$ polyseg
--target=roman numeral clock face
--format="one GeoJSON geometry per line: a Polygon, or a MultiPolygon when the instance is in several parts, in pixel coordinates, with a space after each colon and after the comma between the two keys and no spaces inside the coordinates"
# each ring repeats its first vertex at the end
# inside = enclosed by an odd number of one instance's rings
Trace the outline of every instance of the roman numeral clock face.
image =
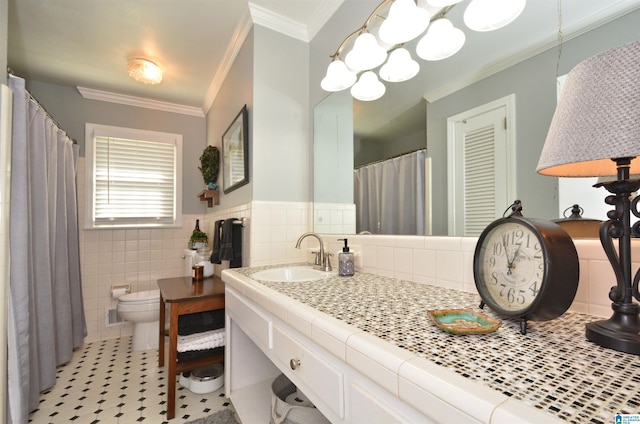
{"type": "Polygon", "coordinates": [[[491,229],[482,240],[481,248],[477,257],[478,262],[479,280],[485,296],[489,297],[493,302],[485,302],[494,309],[498,308],[507,313],[524,311],[535,301],[539,293],[544,277],[545,265],[541,244],[536,235],[532,230],[516,221],[503,223],[491,229]]]}

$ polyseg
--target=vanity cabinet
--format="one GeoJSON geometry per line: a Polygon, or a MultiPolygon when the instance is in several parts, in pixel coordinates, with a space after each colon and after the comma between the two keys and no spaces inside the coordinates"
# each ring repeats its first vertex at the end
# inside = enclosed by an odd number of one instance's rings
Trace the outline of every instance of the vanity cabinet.
{"type": "Polygon", "coordinates": [[[271,383],[280,373],[284,373],[314,404],[323,415],[333,423],[429,423],[433,422],[380,387],[272,313],[227,285],[226,291],[227,339],[225,355],[227,368],[225,375],[226,390],[242,422],[247,424],[268,422],[271,416],[271,383]]]}
{"type": "MultiPolygon", "coordinates": [[[[251,278],[252,269],[227,270],[222,272],[226,293],[225,389],[243,424],[266,423],[271,419],[271,382],[282,373],[304,393],[331,423],[442,423],[449,422],[511,424],[525,423],[554,424],[561,422],[559,418],[467,378],[449,369],[312,307],[251,278]]],[[[337,276],[322,281],[321,285],[309,285],[304,287],[313,296],[324,296],[333,284],[338,293],[344,289],[344,280],[337,276]]],[[[359,281],[373,289],[372,276],[362,274],[351,278],[351,282],[359,281]]]]}

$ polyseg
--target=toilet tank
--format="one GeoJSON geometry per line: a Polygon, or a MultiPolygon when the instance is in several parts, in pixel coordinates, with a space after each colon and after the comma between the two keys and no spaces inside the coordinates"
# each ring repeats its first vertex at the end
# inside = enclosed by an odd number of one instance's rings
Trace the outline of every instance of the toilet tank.
{"type": "Polygon", "coordinates": [[[197,250],[185,249],[184,250],[182,257],[184,262],[183,275],[184,276],[191,276],[192,274],[192,267],[194,259],[197,254],[197,250]]]}

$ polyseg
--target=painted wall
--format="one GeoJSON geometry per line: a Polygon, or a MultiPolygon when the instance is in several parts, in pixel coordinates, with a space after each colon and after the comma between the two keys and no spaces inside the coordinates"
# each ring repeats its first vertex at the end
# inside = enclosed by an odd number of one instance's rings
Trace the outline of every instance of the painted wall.
{"type": "Polygon", "coordinates": [[[71,138],[75,139],[81,146],[80,156],[84,156],[85,123],[92,123],[182,134],[183,138],[183,214],[202,214],[206,208],[196,195],[205,187],[199,168],[199,157],[206,144],[205,125],[204,118],[149,109],[87,99],[83,98],[74,87],[62,86],[36,81],[26,80],[27,88],[39,102],[55,119],[71,138]]]}
{"type": "MultiPolygon", "coordinates": [[[[429,155],[433,158],[433,181],[447,181],[446,160],[446,118],[453,115],[513,93],[516,95],[516,115],[517,195],[523,202],[527,216],[551,219],[559,218],[564,208],[558,209],[558,179],[539,175],[535,171],[557,102],[556,91],[556,70],[558,53],[555,47],[435,102],[427,104],[427,142],[429,155]]],[[[640,38],[637,23],[640,19],[639,10],[564,43],[558,74],[565,74],[581,61],[599,52],[640,38]]],[[[447,190],[445,185],[433,185],[434,208],[433,212],[434,228],[446,228],[447,218],[446,202],[447,190]]]]}
{"type": "Polygon", "coordinates": [[[309,53],[308,44],[258,25],[254,25],[254,84],[253,143],[252,151],[254,156],[252,167],[254,172],[253,193],[253,200],[264,201],[309,201],[312,197],[309,188],[312,168],[309,166],[311,155],[310,149],[308,103],[309,71],[309,53]]]}
{"type": "MultiPolygon", "coordinates": [[[[222,136],[245,103],[248,109],[249,123],[249,183],[225,195],[222,189],[219,189],[220,203],[223,207],[228,208],[247,203],[252,197],[254,178],[252,170],[253,154],[251,154],[254,142],[254,131],[252,120],[254,111],[253,90],[253,60],[254,53],[253,30],[251,30],[234,61],[206,117],[206,144],[215,146],[220,149],[221,157],[220,175],[218,183],[222,187],[223,180],[222,147],[222,136]]],[[[209,209],[206,213],[212,213],[209,209]]]]}

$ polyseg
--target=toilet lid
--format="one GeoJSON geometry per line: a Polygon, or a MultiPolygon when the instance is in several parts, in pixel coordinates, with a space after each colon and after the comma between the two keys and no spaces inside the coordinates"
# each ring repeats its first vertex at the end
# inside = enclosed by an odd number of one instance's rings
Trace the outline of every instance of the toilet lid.
{"type": "Polygon", "coordinates": [[[122,296],[118,299],[120,302],[133,303],[152,303],[159,302],[160,294],[160,290],[155,290],[136,292],[130,293],[122,296]]]}

